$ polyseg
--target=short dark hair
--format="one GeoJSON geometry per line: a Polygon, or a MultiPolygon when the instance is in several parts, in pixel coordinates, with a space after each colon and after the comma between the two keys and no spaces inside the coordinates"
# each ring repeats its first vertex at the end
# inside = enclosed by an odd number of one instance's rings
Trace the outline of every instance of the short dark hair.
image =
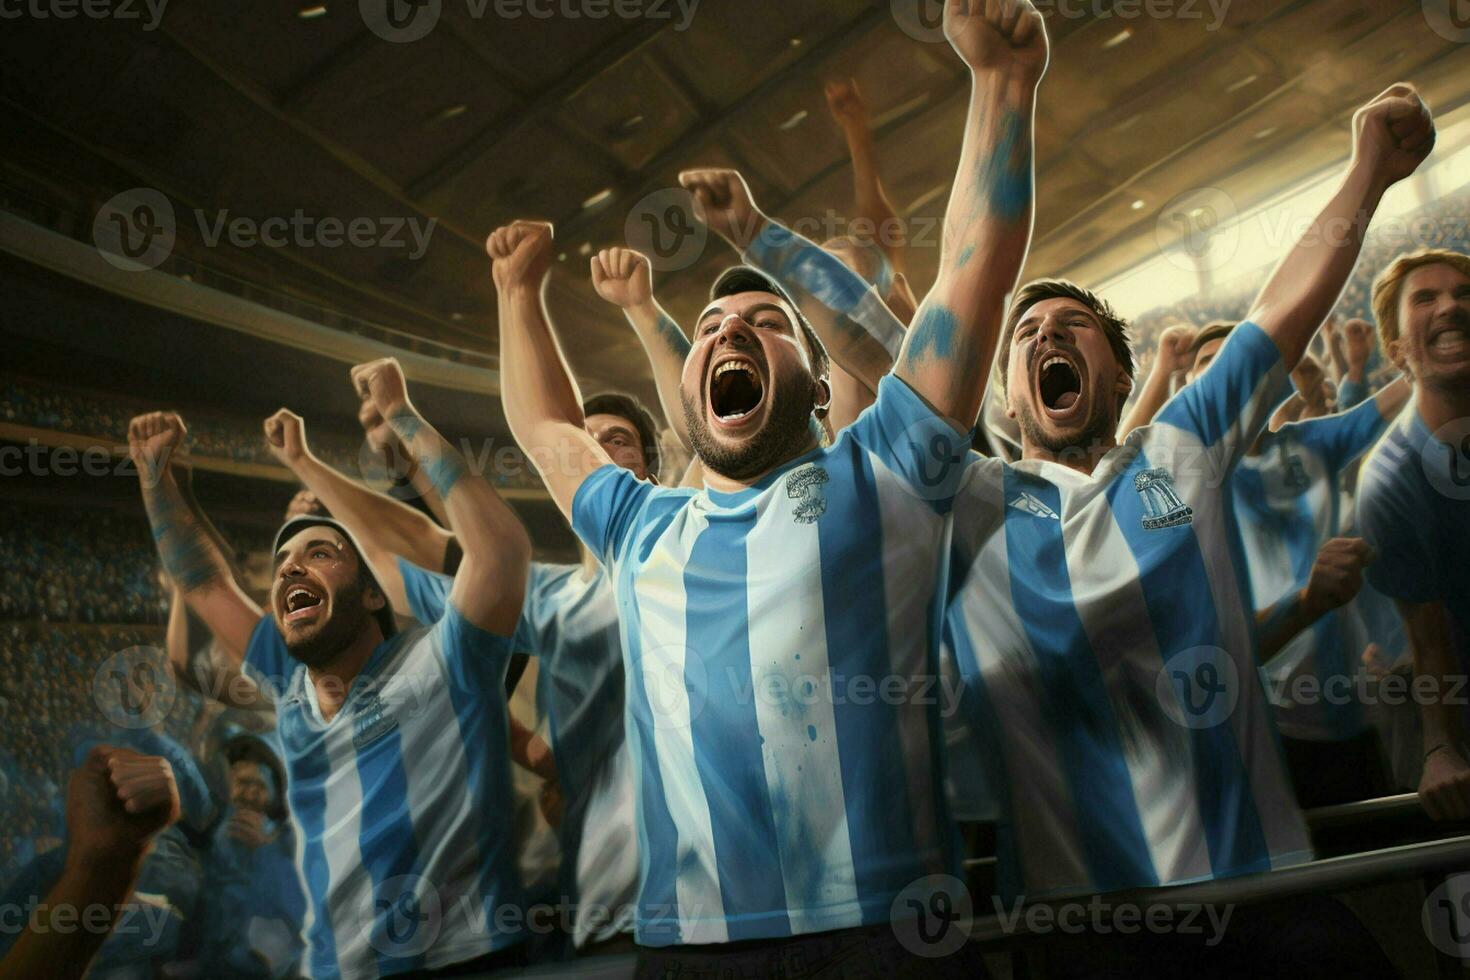
{"type": "Polygon", "coordinates": [[[722,272],[711,287],[709,298],[711,302],[724,297],[746,292],[768,292],[776,295],[788,304],[794,312],[808,349],[814,370],[818,377],[827,378],[830,374],[830,358],[824,346],[801,309],[780,284],[764,273],[749,266],[733,266],[722,272]]]}
{"type": "Polygon", "coordinates": [[[640,439],[648,471],[656,476],[659,472],[661,459],[657,429],[652,415],[635,396],[621,392],[607,391],[593,395],[585,400],[582,407],[584,416],[599,414],[613,415],[626,420],[633,425],[640,439]]]}
{"type": "Polygon", "coordinates": [[[1233,321],[1213,321],[1202,328],[1192,341],[1189,350],[1190,354],[1196,354],[1207,343],[1228,337],[1236,325],[1233,321]]]}
{"type": "MultiPolygon", "coordinates": [[[[1014,300],[1006,320],[1000,342],[1000,351],[1008,353],[1015,330],[1026,310],[1044,300],[1064,298],[1073,300],[1088,308],[1101,323],[1113,354],[1131,380],[1135,377],[1136,367],[1132,352],[1127,321],[1118,315],[1108,303],[1091,290],[1065,279],[1049,278],[1035,280],[1021,287],[1014,300]]],[[[1008,354],[1003,353],[1000,359],[1000,370],[1003,384],[1008,383],[1008,354]]]]}
{"type": "Polygon", "coordinates": [[[270,773],[274,786],[274,798],[266,814],[275,820],[282,821],[288,816],[286,798],[287,785],[285,769],[280,759],[259,736],[248,734],[240,734],[230,738],[223,747],[223,754],[231,766],[239,762],[249,762],[262,766],[270,773]]]}

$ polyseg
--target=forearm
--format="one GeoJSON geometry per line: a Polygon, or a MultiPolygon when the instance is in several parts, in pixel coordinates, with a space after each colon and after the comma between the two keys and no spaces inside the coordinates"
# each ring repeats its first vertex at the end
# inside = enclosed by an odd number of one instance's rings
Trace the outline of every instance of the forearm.
{"type": "Polygon", "coordinates": [[[581,428],[583,423],[580,394],[551,329],[540,288],[520,284],[501,291],[499,300],[501,375],[502,397],[507,421],[515,438],[528,451],[536,446],[535,434],[545,423],[566,423],[581,428]]]}
{"type": "Polygon", "coordinates": [[[904,250],[906,240],[896,211],[883,188],[877,165],[876,149],[870,128],[865,124],[844,126],[844,133],[852,161],[856,210],[857,216],[873,223],[873,240],[884,252],[897,271],[904,271],[904,250]]]}
{"type": "Polygon", "coordinates": [[[43,976],[64,980],[83,977],[93,958],[116,924],[118,909],[131,894],[142,859],[110,857],[99,861],[68,861],[63,873],[34,914],[26,929],[0,964],[0,980],[23,980],[43,976]]]}
{"type": "Polygon", "coordinates": [[[690,347],[690,341],[679,326],[655,300],[623,309],[624,315],[633,327],[649,359],[660,403],[666,419],[686,450],[692,450],[680,395],[681,376],[690,347]]]}
{"type": "Polygon", "coordinates": [[[1420,678],[1430,678],[1426,685],[1435,696],[1419,698],[1423,750],[1426,754],[1446,744],[1459,753],[1463,733],[1459,706],[1452,701],[1447,704],[1446,693],[1460,690],[1454,678],[1464,672],[1455,655],[1446,614],[1441,603],[1412,604],[1400,602],[1398,606],[1405,624],[1413,660],[1416,693],[1422,691],[1420,678]]]}
{"type": "Polygon", "coordinates": [[[1305,590],[1301,590],[1256,613],[1257,637],[1257,655],[1261,662],[1267,662],[1283,649],[1292,639],[1312,625],[1324,612],[1310,609],[1305,598],[1305,590]]]}
{"type": "MultiPolygon", "coordinates": [[[[1335,332],[1330,337],[1327,344],[1334,375],[1334,380],[1339,382],[1346,376],[1350,376],[1350,370],[1344,348],[1344,342],[1341,334],[1335,332]]],[[[1355,380],[1361,381],[1361,371],[1355,380]]]]}
{"type": "Polygon", "coordinates": [[[170,606],[165,635],[167,655],[174,670],[179,677],[187,677],[189,668],[190,654],[188,643],[188,624],[187,601],[183,593],[177,586],[170,591],[170,606]]]}
{"type": "Polygon", "coordinates": [[[1150,424],[1159,411],[1169,398],[1172,373],[1169,369],[1156,364],[1155,368],[1150,374],[1136,401],[1121,424],[1117,436],[1120,442],[1133,430],[1150,424]]]}
{"type": "Polygon", "coordinates": [[[757,231],[743,255],[744,260],[775,278],[793,297],[836,362],[875,391],[880,378],[889,371],[905,332],[904,326],[885,305],[877,291],[830,252],[763,215],[757,231]]]}
{"type": "MultiPolygon", "coordinates": [[[[464,555],[456,575],[452,596],[457,607],[471,622],[507,635],[514,627],[519,613],[531,551],[529,538],[517,515],[483,476],[471,473],[462,455],[409,405],[405,404],[385,413],[385,418],[443,502],[450,527],[464,555]]],[[[442,559],[443,539],[435,563],[442,559]]]]}
{"type": "Polygon", "coordinates": [[[230,565],[219,546],[190,509],[171,469],[165,469],[155,480],[142,480],[142,496],[157,550],[166,573],[185,596],[212,585],[217,585],[231,579],[230,565]]]}
{"type": "MultiPolygon", "coordinates": [[[[292,466],[293,471],[337,519],[341,520],[366,548],[391,555],[402,556],[422,568],[434,570],[439,567],[447,541],[452,535],[416,509],[349,478],[315,457],[308,454],[292,466]]],[[[434,492],[425,467],[416,464],[413,475],[414,483],[434,492]]]]}
{"type": "Polygon", "coordinates": [[[975,77],[960,164],[946,213],[938,277],[906,336],[896,371],[934,406],[963,427],[974,424],[1005,315],[1007,298],[1014,288],[1029,244],[1033,209],[1033,133],[1035,98],[1034,82],[999,72],[975,77]]]}
{"type": "Polygon", "coordinates": [[[1296,367],[1316,331],[1333,309],[1361,251],[1363,237],[1386,188],[1364,168],[1350,167],[1335,194],[1272,274],[1253,306],[1249,319],[1267,332],[1276,344],[1288,369],[1296,367]]]}

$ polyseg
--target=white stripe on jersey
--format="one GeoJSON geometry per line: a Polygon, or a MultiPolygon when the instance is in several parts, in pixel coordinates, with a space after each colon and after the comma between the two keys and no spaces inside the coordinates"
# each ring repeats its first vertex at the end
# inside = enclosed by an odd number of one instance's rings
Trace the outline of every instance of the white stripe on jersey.
{"type": "MultiPolygon", "coordinates": [[[[373,916],[373,882],[361,856],[360,839],[363,810],[363,789],[358,770],[351,718],[338,715],[344,724],[329,725],[322,735],[322,741],[329,758],[329,767],[324,786],[323,828],[322,841],[328,872],[328,910],[338,964],[343,977],[376,976],[376,955],[370,945],[373,916]]],[[[320,718],[314,696],[304,693],[313,689],[303,670],[303,711],[320,718]]]]}

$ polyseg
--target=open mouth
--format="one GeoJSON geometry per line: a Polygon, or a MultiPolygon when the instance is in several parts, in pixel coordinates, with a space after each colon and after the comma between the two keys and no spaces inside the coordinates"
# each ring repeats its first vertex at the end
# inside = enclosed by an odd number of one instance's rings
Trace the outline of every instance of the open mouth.
{"type": "Polygon", "coordinates": [[[1081,376],[1072,362],[1059,354],[1051,353],[1043,356],[1042,362],[1037,374],[1037,387],[1043,406],[1052,413],[1065,414],[1077,406],[1081,392],[1081,376]]]}
{"type": "Polygon", "coordinates": [[[283,600],[285,622],[290,623],[312,618],[317,614],[315,610],[322,604],[323,598],[302,585],[294,585],[288,588],[283,600]]]}
{"type": "Polygon", "coordinates": [[[1442,329],[1434,334],[1428,345],[1429,350],[1436,358],[1450,360],[1462,359],[1470,355],[1470,331],[1462,324],[1456,323],[1442,329]]]}
{"type": "Polygon", "coordinates": [[[736,357],[724,360],[715,366],[711,376],[708,399],[710,408],[716,419],[725,424],[736,424],[752,416],[763,400],[764,386],[754,363],[744,358],[736,357]]]}

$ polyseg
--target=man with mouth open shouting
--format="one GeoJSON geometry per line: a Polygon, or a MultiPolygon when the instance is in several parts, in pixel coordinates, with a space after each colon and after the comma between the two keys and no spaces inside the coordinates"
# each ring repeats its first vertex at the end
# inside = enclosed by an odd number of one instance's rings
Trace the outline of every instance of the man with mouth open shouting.
{"type": "Polygon", "coordinates": [[[522,899],[512,836],[505,677],[530,557],[530,541],[511,509],[421,417],[409,400],[397,360],[383,359],[353,368],[353,384],[427,470],[463,552],[445,614],[433,627],[396,634],[392,609],[351,533],[334,519],[306,514],[287,521],[278,533],[268,615],[236,585],[223,555],[185,503],[168,461],[184,437],[184,422],[174,413],[156,412],[131,420],[128,439],[163,565],[238,668],[228,686],[259,684],[272,690],[287,769],[289,805],[297,836],[297,864],[308,898],[306,971],[315,978],[364,978],[519,965],[522,899]]]}
{"type": "Polygon", "coordinates": [[[973,975],[984,966],[971,949],[942,960],[917,955],[898,940],[899,920],[915,917],[928,876],[959,870],[941,786],[937,707],[910,693],[934,676],[951,504],[1009,293],[1025,254],[1031,226],[1032,115],[1048,51],[1041,18],[1028,1],[949,0],[944,11],[945,34],[972,71],[973,87],[959,171],[946,215],[943,268],[873,406],[824,449],[816,422],[829,400],[825,350],[779,286],[754,270],[739,267],[720,276],[696,327],[681,381],[681,398],[707,481],[704,490],[658,488],[613,465],[582,427],[579,397],[562,360],[541,298],[553,251],[550,225],[521,221],[494,232],[488,243],[499,300],[503,396],[508,422],[579,535],[611,571],[618,595],[628,684],[627,731],[636,766],[641,863],[637,929],[641,973],[766,971],[774,961],[804,964],[800,975],[973,975]]]}
{"type": "Polygon", "coordinates": [[[1400,416],[1363,468],[1357,511],[1365,538],[1378,550],[1379,558],[1366,572],[1371,585],[1397,601],[1407,629],[1417,677],[1433,677],[1435,697],[1421,706],[1424,758],[1419,791],[1427,812],[1436,819],[1470,818],[1470,756],[1465,743],[1465,707],[1455,707],[1470,660],[1470,402],[1470,256],[1448,250],[1425,250],[1398,257],[1380,276],[1373,288],[1373,306],[1385,352],[1412,380],[1416,401],[1400,416]]]}
{"type": "MultiPolygon", "coordinates": [[[[1019,423],[1024,457],[1014,465],[988,458],[971,467],[954,503],[955,590],[947,627],[966,686],[962,701],[1002,794],[1001,889],[1013,898],[1088,894],[1243,874],[1310,860],[1310,841],[1283,767],[1255,662],[1252,611],[1235,551],[1227,478],[1288,391],[1288,374],[1335,303],[1354,265],[1368,221],[1388,187],[1413,173],[1434,146],[1434,123],[1414,88],[1397,84],[1358,111],[1352,160],[1335,195],[1276,271],[1208,369],[1162,408],[1153,424],[1136,429],[1119,445],[1114,435],[1134,374],[1125,323],[1094,293],[1062,280],[1043,280],[1023,286],[1010,310],[1002,340],[1006,412],[1019,423]]],[[[1347,911],[1322,899],[1293,899],[1287,908],[1248,907],[1235,910],[1225,939],[1215,946],[1178,933],[1089,936],[1079,951],[1059,942],[1048,949],[1053,976],[1240,976],[1391,976],[1390,966],[1347,911]]]]}

